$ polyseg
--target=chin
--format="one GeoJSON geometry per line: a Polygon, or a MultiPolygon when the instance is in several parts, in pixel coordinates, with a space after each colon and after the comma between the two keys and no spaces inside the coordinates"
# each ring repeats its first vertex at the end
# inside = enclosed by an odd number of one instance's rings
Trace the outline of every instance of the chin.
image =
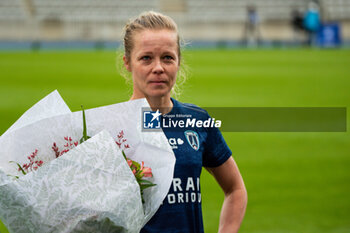
{"type": "Polygon", "coordinates": [[[150,97],[159,97],[170,96],[170,91],[168,90],[152,90],[154,91],[150,91],[150,92],[146,94],[150,97]]]}

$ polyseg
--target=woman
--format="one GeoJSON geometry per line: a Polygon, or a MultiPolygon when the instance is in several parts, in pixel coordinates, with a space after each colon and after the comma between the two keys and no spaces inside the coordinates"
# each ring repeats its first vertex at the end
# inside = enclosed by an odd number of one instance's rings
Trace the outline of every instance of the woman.
{"type": "MultiPolygon", "coordinates": [[[[157,233],[172,232],[203,232],[199,178],[203,166],[214,176],[225,193],[225,197],[220,218],[219,232],[237,232],[244,215],[247,201],[247,196],[245,187],[237,166],[231,156],[231,152],[218,129],[214,128],[190,130],[174,130],[162,128],[165,134],[172,145],[176,158],[173,182],[168,194],[157,212],[141,231],[142,233],[151,232],[157,233]]],[[[175,22],[167,16],[154,12],[145,12],[125,26],[124,46],[125,52],[123,57],[125,69],[131,73],[133,84],[133,93],[131,99],[146,98],[153,110],[160,109],[162,114],[172,115],[179,114],[190,115],[198,119],[208,119],[209,115],[202,109],[193,105],[181,103],[170,96],[175,84],[180,67],[181,55],[179,37],[175,22]]]]}

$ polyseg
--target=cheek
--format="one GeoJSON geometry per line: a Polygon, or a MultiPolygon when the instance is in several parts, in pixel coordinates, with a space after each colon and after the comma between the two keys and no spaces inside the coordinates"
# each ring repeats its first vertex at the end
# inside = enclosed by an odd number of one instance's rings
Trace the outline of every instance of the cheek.
{"type": "Polygon", "coordinates": [[[144,68],[140,66],[133,66],[132,71],[132,73],[133,79],[138,80],[140,81],[145,79],[147,74],[147,70],[144,68]]]}
{"type": "Polygon", "coordinates": [[[175,81],[177,76],[178,70],[179,72],[179,67],[178,66],[174,66],[170,71],[172,79],[175,81]]]}

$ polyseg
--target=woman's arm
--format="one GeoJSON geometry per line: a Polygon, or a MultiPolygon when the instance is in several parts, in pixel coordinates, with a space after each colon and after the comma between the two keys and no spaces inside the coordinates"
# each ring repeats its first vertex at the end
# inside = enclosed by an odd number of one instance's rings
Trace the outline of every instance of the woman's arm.
{"type": "Polygon", "coordinates": [[[215,178],[221,187],[225,194],[224,202],[221,210],[219,230],[219,233],[233,233],[238,232],[239,228],[244,216],[246,208],[247,202],[247,193],[242,177],[236,164],[231,156],[226,162],[221,165],[217,167],[210,168],[206,168],[215,178]]]}

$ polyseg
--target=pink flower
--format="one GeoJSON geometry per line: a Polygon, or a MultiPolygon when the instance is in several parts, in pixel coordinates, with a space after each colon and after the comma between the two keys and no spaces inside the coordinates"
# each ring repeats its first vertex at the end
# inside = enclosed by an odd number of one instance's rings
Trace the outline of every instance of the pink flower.
{"type": "Polygon", "coordinates": [[[59,151],[59,149],[56,144],[57,143],[53,143],[52,149],[55,153],[56,158],[57,158],[64,154],[65,153],[66,153],[71,149],[72,149],[77,146],[78,146],[79,142],[78,141],[72,142],[73,140],[72,138],[67,136],[68,137],[64,137],[64,140],[68,142],[64,145],[65,149],[61,151],[59,151]]]}
{"type": "Polygon", "coordinates": [[[35,160],[36,155],[37,156],[38,151],[37,149],[29,156],[27,156],[29,163],[25,163],[17,169],[20,171],[25,171],[27,173],[31,171],[36,170],[41,166],[43,162],[40,160],[35,160]]]}
{"type": "Polygon", "coordinates": [[[120,139],[124,137],[124,133],[123,130],[121,130],[118,135],[119,140],[120,139]]]}
{"type": "Polygon", "coordinates": [[[58,147],[57,147],[56,143],[53,143],[52,149],[55,153],[56,158],[58,158],[60,156],[60,152],[58,147]]]}
{"type": "Polygon", "coordinates": [[[141,173],[142,173],[144,177],[152,177],[153,176],[151,168],[147,167],[145,167],[143,168],[141,173]]]}
{"type": "Polygon", "coordinates": [[[126,149],[131,147],[127,144],[126,143],[127,139],[124,138],[124,133],[122,129],[117,136],[117,140],[115,141],[119,148],[122,149],[126,149]]]}
{"type": "Polygon", "coordinates": [[[127,162],[130,168],[132,165],[132,161],[128,159],[127,158],[127,162]]]}

